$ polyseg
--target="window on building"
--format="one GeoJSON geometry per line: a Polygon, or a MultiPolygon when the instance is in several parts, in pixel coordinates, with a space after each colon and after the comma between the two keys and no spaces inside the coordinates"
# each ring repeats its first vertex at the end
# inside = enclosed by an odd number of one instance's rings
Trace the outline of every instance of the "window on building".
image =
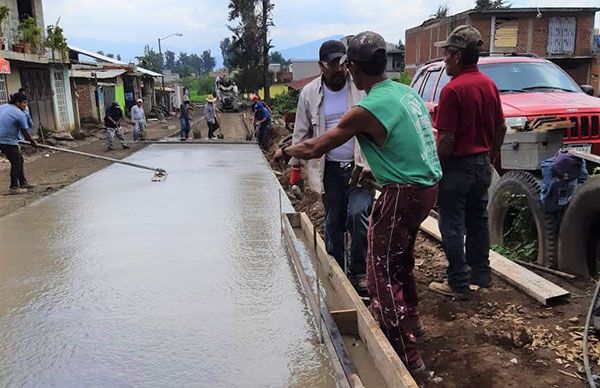
{"type": "Polygon", "coordinates": [[[434,92],[433,88],[437,82],[439,74],[440,74],[440,69],[429,72],[428,76],[426,80],[421,94],[423,101],[427,102],[431,101],[431,98],[434,92]]]}
{"type": "Polygon", "coordinates": [[[518,30],[518,19],[500,18],[495,18],[494,43],[494,52],[504,53],[505,52],[517,52],[518,30]]]}
{"type": "Polygon", "coordinates": [[[34,7],[33,0],[18,0],[17,3],[19,18],[19,20],[23,20],[28,18],[29,17],[35,17],[34,7]]]}
{"type": "Polygon", "coordinates": [[[4,74],[0,75],[0,104],[3,104],[8,103],[8,93],[7,88],[6,77],[4,74]]]}
{"type": "Polygon", "coordinates": [[[549,17],[548,40],[547,50],[548,54],[573,54],[575,49],[576,29],[576,17],[549,17]]]}

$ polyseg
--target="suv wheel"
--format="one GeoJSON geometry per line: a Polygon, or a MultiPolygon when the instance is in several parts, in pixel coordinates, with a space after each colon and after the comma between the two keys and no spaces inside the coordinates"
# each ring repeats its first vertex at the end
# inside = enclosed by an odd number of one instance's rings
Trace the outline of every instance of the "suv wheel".
{"type": "Polygon", "coordinates": [[[513,258],[536,263],[540,265],[555,266],[556,248],[556,222],[544,212],[540,198],[541,186],[540,181],[529,172],[516,170],[508,172],[501,177],[493,189],[489,205],[489,231],[491,244],[502,247],[505,253],[513,258]]]}
{"type": "Polygon", "coordinates": [[[559,269],[585,276],[594,275],[600,272],[600,176],[590,178],[585,184],[578,188],[566,210],[560,228],[558,248],[558,265],[559,269]]]}

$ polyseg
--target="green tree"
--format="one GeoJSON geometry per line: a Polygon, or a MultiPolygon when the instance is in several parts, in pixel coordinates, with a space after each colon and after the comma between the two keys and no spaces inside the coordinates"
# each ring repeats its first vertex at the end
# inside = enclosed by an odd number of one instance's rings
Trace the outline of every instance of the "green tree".
{"type": "Polygon", "coordinates": [[[110,58],[114,59],[115,57],[115,55],[111,53],[107,53],[106,55],[109,59],[110,58]]]}
{"type": "Polygon", "coordinates": [[[204,50],[201,55],[200,58],[202,62],[202,74],[207,74],[214,70],[214,69],[216,65],[216,60],[211,54],[211,50],[204,50]]]}
{"type": "Polygon", "coordinates": [[[98,53],[96,54],[99,54],[105,56],[105,55],[104,51],[100,50],[96,52],[98,53]]]}
{"type": "Polygon", "coordinates": [[[280,64],[286,66],[290,65],[290,61],[285,59],[282,54],[278,51],[273,51],[269,56],[269,63],[272,64],[280,64]]]}
{"type": "Polygon", "coordinates": [[[161,60],[160,55],[156,52],[147,44],[144,49],[144,55],[136,57],[137,61],[138,61],[138,65],[146,69],[156,72],[161,72],[161,60]]]}
{"type": "Polygon", "coordinates": [[[509,8],[511,7],[511,3],[507,3],[503,0],[476,0],[475,9],[477,10],[498,9],[509,8]]]}
{"type": "Polygon", "coordinates": [[[223,66],[226,68],[230,69],[231,65],[229,57],[230,53],[229,52],[231,45],[231,41],[228,37],[221,40],[220,44],[220,48],[223,60],[223,66]]]}
{"type": "Polygon", "coordinates": [[[398,45],[397,46],[400,51],[405,52],[405,46],[402,39],[400,38],[398,42],[398,45]]]}
{"type": "Polygon", "coordinates": [[[229,68],[235,70],[235,80],[241,90],[247,92],[257,92],[262,83],[261,79],[263,50],[262,49],[260,28],[261,24],[256,11],[256,0],[230,0],[229,6],[229,21],[237,20],[237,25],[228,27],[232,33],[229,46],[227,48],[227,56],[229,68]]]}
{"type": "Polygon", "coordinates": [[[175,66],[175,53],[172,51],[168,50],[164,53],[165,61],[165,68],[168,69],[173,70],[175,66]]]}
{"type": "Polygon", "coordinates": [[[447,17],[448,15],[449,10],[449,6],[446,4],[442,4],[444,5],[440,5],[437,10],[434,14],[430,15],[430,17],[435,19],[447,17]]]}
{"type": "Polygon", "coordinates": [[[116,59],[119,61],[123,60],[122,59],[120,55],[121,54],[117,54],[116,59]]]}

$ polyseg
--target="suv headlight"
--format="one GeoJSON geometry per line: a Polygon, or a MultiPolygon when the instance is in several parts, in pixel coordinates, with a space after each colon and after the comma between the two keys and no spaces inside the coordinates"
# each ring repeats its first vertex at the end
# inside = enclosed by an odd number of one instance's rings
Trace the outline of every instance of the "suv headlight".
{"type": "Polygon", "coordinates": [[[507,127],[507,132],[510,133],[523,130],[528,120],[527,117],[506,117],[505,119],[505,123],[507,127]]]}

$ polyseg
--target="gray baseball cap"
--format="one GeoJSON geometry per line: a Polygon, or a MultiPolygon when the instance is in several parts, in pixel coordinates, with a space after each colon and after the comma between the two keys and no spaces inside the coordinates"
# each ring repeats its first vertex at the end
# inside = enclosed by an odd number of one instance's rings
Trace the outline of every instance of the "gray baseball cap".
{"type": "Polygon", "coordinates": [[[440,48],[444,48],[452,46],[460,49],[464,49],[468,46],[477,46],[479,47],[483,45],[483,41],[480,33],[477,29],[469,25],[462,25],[455,28],[450,34],[446,40],[434,43],[434,46],[440,48]]]}
{"type": "Polygon", "coordinates": [[[365,31],[357,35],[351,39],[348,45],[347,52],[340,60],[340,65],[348,61],[361,62],[371,62],[375,53],[382,50],[386,53],[387,46],[385,41],[381,35],[371,31],[365,31]]]}

